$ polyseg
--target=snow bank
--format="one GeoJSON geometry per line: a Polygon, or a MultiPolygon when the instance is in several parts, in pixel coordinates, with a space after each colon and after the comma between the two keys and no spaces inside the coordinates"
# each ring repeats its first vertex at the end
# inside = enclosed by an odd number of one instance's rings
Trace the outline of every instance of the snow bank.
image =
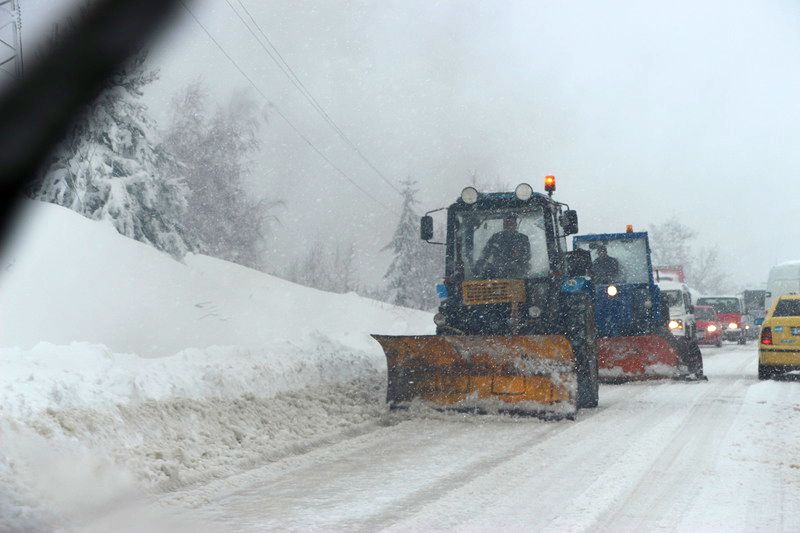
{"type": "Polygon", "coordinates": [[[376,346],[366,333],[376,332],[390,333],[432,331],[430,314],[395,307],[357,296],[327,293],[298,285],[238,265],[200,255],[189,255],[182,264],[150,247],[119,235],[111,225],[92,221],[53,204],[31,203],[26,219],[0,261],[0,346],[30,348],[43,341],[61,345],[79,341],[107,345],[113,352],[132,353],[145,357],[171,355],[186,349],[225,345],[260,350],[278,340],[289,340],[299,348],[315,351],[320,336],[353,348],[375,353],[376,346]]]}
{"type": "Polygon", "coordinates": [[[347,432],[381,415],[385,362],[379,346],[368,335],[373,332],[392,334],[432,332],[431,314],[391,306],[352,294],[338,295],[303,287],[241,266],[194,254],[181,263],[147,246],[119,235],[110,225],[94,222],[52,204],[30,203],[26,217],[0,262],[0,529],[49,527],[63,516],[84,508],[71,498],[60,502],[65,486],[86,505],[105,505],[138,487],[167,488],[219,476],[347,432]]]}

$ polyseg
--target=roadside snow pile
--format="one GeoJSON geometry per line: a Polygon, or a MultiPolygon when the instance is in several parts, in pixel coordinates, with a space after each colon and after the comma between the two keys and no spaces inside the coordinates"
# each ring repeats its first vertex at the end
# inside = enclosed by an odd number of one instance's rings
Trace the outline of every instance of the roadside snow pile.
{"type": "Polygon", "coordinates": [[[33,529],[54,522],[39,507],[44,498],[56,514],[77,508],[72,498],[60,506],[53,489],[81,495],[81,487],[105,487],[95,499],[91,490],[81,502],[107,504],[139,483],[162,489],[219,476],[347,432],[381,415],[385,363],[381,350],[368,333],[423,333],[432,331],[431,314],[399,308],[350,294],[338,295],[303,287],[241,266],[193,254],[182,264],[147,246],[119,235],[114,229],[52,204],[30,203],[26,217],[0,262],[0,529],[33,529]]]}
{"type": "Polygon", "coordinates": [[[0,260],[0,345],[30,349],[42,341],[62,345],[78,342],[101,344],[118,353],[133,353],[143,357],[172,355],[186,349],[228,345],[260,351],[278,341],[289,341],[302,351],[317,352],[320,338],[326,338],[346,346],[373,354],[380,353],[367,332],[395,333],[432,331],[430,314],[399,308],[350,294],[340,295],[304,287],[234,264],[204,256],[188,255],[184,265],[150,247],[119,235],[110,225],[91,221],[53,204],[31,203],[27,220],[17,231],[15,240],[0,260]]]}

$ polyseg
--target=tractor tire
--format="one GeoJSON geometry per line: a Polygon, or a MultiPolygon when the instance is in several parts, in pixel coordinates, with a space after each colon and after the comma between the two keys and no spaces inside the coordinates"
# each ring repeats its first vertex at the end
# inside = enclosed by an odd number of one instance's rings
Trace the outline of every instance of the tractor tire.
{"type": "Polygon", "coordinates": [[[677,350],[679,361],[679,366],[681,373],[677,379],[686,379],[694,381],[703,381],[707,379],[704,375],[703,370],[703,366],[702,353],[696,341],[685,337],[681,338],[676,338],[673,345],[677,350]]]}
{"type": "Polygon", "coordinates": [[[703,364],[702,353],[697,342],[694,340],[689,340],[687,343],[687,357],[685,362],[690,373],[700,379],[704,376],[703,369],[703,364]]]}
{"type": "Polygon", "coordinates": [[[578,381],[578,397],[577,404],[579,408],[596,408],[599,403],[599,375],[598,362],[595,356],[583,371],[579,370],[578,381]]]}
{"type": "Polygon", "coordinates": [[[577,405],[578,409],[598,407],[599,399],[599,376],[596,341],[596,330],[594,312],[594,308],[590,299],[584,295],[571,297],[567,302],[564,313],[565,321],[568,325],[566,333],[572,344],[576,359],[577,389],[577,405]]]}

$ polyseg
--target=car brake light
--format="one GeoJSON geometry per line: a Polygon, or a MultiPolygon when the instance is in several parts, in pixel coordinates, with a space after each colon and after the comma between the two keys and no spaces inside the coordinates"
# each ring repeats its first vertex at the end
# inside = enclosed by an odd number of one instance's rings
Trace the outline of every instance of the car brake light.
{"type": "Polygon", "coordinates": [[[772,336],[772,332],[770,327],[763,327],[761,334],[760,343],[764,345],[772,345],[773,343],[772,336]]]}

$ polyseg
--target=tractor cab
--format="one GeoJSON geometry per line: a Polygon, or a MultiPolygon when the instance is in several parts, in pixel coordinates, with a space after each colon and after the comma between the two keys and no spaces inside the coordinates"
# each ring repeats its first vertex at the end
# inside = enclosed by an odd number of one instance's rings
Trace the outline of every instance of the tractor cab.
{"type": "Polygon", "coordinates": [[[596,293],[595,307],[597,320],[598,334],[602,336],[618,336],[641,335],[652,332],[660,325],[668,323],[668,316],[662,308],[660,292],[656,286],[653,278],[648,237],[647,232],[628,232],[577,236],[573,239],[575,250],[587,250],[591,255],[591,273],[596,293]]]}
{"type": "MultiPolygon", "coordinates": [[[[588,254],[581,252],[574,254],[567,251],[566,237],[577,231],[577,215],[564,204],[554,201],[550,196],[533,192],[529,185],[523,183],[512,193],[480,193],[470,186],[464,189],[460,198],[447,209],[447,229],[444,283],[439,292],[444,297],[435,319],[438,334],[502,334],[523,333],[528,334],[553,330],[557,326],[551,322],[558,319],[559,291],[569,269],[572,275],[588,274],[588,254]]],[[[422,238],[429,241],[433,234],[429,213],[422,221],[422,238]]]]}

